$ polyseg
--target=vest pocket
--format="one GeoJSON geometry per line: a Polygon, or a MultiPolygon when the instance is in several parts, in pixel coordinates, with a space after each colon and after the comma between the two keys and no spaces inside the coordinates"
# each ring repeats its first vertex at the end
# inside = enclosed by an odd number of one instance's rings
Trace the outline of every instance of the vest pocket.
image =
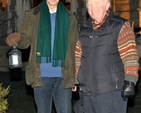
{"type": "Polygon", "coordinates": [[[113,80],[113,84],[114,83],[116,89],[118,89],[118,78],[117,74],[116,69],[112,64],[111,67],[111,72],[113,80]]]}

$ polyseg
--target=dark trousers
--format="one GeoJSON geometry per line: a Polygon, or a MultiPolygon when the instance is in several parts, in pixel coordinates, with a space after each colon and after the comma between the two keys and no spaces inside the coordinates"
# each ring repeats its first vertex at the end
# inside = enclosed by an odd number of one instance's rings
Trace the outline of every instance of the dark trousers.
{"type": "Polygon", "coordinates": [[[53,101],[57,112],[58,113],[71,113],[72,106],[71,105],[72,92],[71,88],[63,88],[62,81],[63,79],[60,77],[51,77],[53,78],[46,77],[42,77],[42,85],[43,86],[34,88],[34,96],[37,107],[37,113],[51,113],[52,105],[53,101]]]}
{"type": "Polygon", "coordinates": [[[82,111],[80,112],[85,113],[126,113],[127,105],[127,99],[125,102],[121,96],[121,90],[117,90],[115,91],[114,91],[107,93],[99,95],[86,95],[82,93],[84,92],[81,92],[81,109],[82,111]]]}

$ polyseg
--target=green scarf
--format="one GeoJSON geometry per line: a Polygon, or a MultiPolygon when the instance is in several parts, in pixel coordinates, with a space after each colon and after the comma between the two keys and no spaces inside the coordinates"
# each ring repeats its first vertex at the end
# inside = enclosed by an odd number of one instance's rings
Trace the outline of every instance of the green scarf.
{"type": "Polygon", "coordinates": [[[51,25],[50,14],[49,9],[46,3],[46,0],[43,0],[43,2],[41,4],[40,16],[38,30],[37,48],[37,62],[40,63],[41,63],[41,57],[46,57],[46,63],[52,63],[52,66],[57,67],[55,66],[59,66],[63,67],[65,63],[65,59],[68,46],[68,35],[70,26],[70,22],[68,13],[64,5],[60,2],[58,3],[57,8],[56,16],[55,29],[54,41],[53,50],[53,56],[51,56],[51,25]]]}

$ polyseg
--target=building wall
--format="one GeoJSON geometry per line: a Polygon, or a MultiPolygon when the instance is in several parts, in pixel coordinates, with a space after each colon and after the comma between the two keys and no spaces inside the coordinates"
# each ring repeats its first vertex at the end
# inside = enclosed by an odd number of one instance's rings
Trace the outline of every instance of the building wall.
{"type": "Polygon", "coordinates": [[[128,20],[134,21],[134,26],[135,28],[139,27],[139,13],[137,9],[139,6],[139,0],[115,0],[115,5],[114,3],[115,7],[115,14],[128,20]]]}

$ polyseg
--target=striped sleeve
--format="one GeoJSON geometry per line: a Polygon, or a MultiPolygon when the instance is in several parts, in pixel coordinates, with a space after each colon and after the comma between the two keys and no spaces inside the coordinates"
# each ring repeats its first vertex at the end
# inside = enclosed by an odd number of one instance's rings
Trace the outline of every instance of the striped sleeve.
{"type": "Polygon", "coordinates": [[[129,22],[125,22],[121,29],[119,33],[117,42],[118,46],[118,48],[122,61],[124,65],[125,76],[125,80],[133,82],[136,84],[136,83],[138,79],[138,75],[139,65],[138,61],[139,57],[138,57],[136,45],[135,40],[135,36],[133,31],[131,27],[129,22]]]}
{"type": "Polygon", "coordinates": [[[77,41],[75,53],[75,76],[77,77],[78,72],[80,65],[82,52],[81,45],[79,41],[77,41]]]}

